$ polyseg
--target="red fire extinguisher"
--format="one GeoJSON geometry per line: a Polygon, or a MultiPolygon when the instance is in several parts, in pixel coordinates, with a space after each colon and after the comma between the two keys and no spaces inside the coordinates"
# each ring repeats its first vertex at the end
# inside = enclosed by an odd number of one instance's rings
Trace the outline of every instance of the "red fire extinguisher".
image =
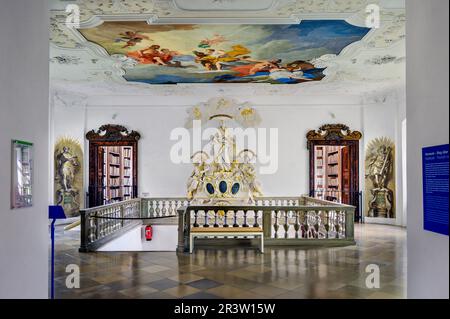
{"type": "Polygon", "coordinates": [[[145,228],[145,235],[146,241],[152,241],[153,233],[153,229],[151,225],[147,225],[145,228]]]}

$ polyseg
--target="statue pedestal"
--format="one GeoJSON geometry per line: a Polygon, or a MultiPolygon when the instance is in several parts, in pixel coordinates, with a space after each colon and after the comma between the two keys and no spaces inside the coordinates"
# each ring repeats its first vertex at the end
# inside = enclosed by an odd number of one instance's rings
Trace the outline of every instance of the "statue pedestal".
{"type": "Polygon", "coordinates": [[[392,191],[386,188],[381,189],[376,189],[372,190],[372,195],[373,197],[369,205],[370,209],[369,214],[370,217],[374,217],[391,218],[392,206],[393,208],[392,199],[392,191]]]}

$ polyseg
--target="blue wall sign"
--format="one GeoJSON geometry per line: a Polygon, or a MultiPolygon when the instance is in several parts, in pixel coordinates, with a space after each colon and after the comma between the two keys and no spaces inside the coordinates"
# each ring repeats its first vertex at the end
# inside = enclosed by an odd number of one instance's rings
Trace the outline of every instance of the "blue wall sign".
{"type": "Polygon", "coordinates": [[[422,151],[423,173],[423,195],[424,217],[424,229],[430,231],[449,236],[449,144],[445,145],[425,148],[422,151]]]}

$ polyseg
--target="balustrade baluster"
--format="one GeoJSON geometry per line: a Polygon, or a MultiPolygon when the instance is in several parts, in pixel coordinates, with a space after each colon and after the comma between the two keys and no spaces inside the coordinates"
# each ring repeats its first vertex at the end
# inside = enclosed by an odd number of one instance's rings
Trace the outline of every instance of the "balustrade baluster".
{"type": "Polygon", "coordinates": [[[306,214],[307,226],[307,238],[309,239],[314,238],[314,230],[315,230],[314,226],[314,222],[315,222],[312,215],[312,212],[308,211],[306,214]]]}
{"type": "Polygon", "coordinates": [[[180,207],[179,205],[179,201],[177,200],[173,202],[173,206],[172,215],[175,216],[178,208],[180,207]]]}
{"type": "Polygon", "coordinates": [[[110,209],[107,215],[107,216],[109,219],[107,219],[107,222],[106,235],[109,235],[111,232],[112,224],[113,220],[111,219],[110,219],[113,215],[114,211],[113,209],[110,209]]]}
{"type": "Polygon", "coordinates": [[[275,211],[274,216],[275,214],[275,219],[274,226],[275,236],[273,237],[278,238],[278,229],[279,231],[278,217],[279,211],[275,211]]]}
{"type": "Polygon", "coordinates": [[[300,231],[300,238],[304,239],[307,238],[308,225],[307,224],[307,212],[305,211],[300,211],[299,217],[300,231]]]}
{"type": "MultiPolygon", "coordinates": [[[[112,227],[111,232],[112,232],[116,231],[118,223],[118,221],[119,220],[115,219],[113,220],[112,221],[112,227]]],[[[115,209],[113,215],[114,218],[117,218],[118,216],[118,209],[115,209]]]]}
{"type": "Polygon", "coordinates": [[[335,222],[334,220],[335,224],[336,234],[336,238],[340,238],[340,234],[341,230],[339,216],[337,212],[338,211],[333,211],[333,212],[335,215],[335,222]]]}
{"type": "Polygon", "coordinates": [[[247,224],[247,215],[248,211],[247,210],[243,210],[244,220],[243,228],[244,227],[246,228],[250,226],[247,224]]]}
{"type": "Polygon", "coordinates": [[[96,235],[97,239],[101,238],[103,235],[103,226],[104,220],[102,219],[96,218],[102,216],[102,214],[95,214],[95,218],[97,225],[97,233],[96,235]]]}
{"type": "Polygon", "coordinates": [[[110,231],[110,229],[112,221],[109,217],[111,217],[112,213],[112,209],[109,209],[106,216],[108,217],[108,219],[106,219],[106,225],[105,232],[105,236],[109,235],[110,231]]]}
{"type": "Polygon", "coordinates": [[[287,238],[288,238],[288,232],[290,227],[289,222],[289,213],[287,210],[285,213],[285,219],[283,227],[284,226],[285,233],[284,237],[287,238]]]}
{"type": "MultiPolygon", "coordinates": [[[[121,218],[125,218],[127,216],[127,212],[123,209],[121,209],[120,212],[120,216],[121,218]]],[[[121,220],[120,222],[119,220],[120,225],[119,228],[123,228],[125,225],[125,220],[121,220]]]]}
{"type": "Polygon", "coordinates": [[[194,222],[193,227],[199,227],[200,225],[198,223],[198,213],[199,213],[196,209],[194,212],[194,222]]]}
{"type": "Polygon", "coordinates": [[[106,217],[108,218],[105,220],[106,222],[105,228],[105,232],[104,235],[107,236],[109,234],[109,230],[111,222],[111,218],[110,220],[109,217],[111,217],[111,210],[110,208],[107,212],[106,217]]]}
{"type": "Polygon", "coordinates": [[[226,209],[224,212],[224,223],[223,227],[227,228],[228,227],[229,227],[227,219],[228,215],[228,211],[226,209]]]}
{"type": "MultiPolygon", "coordinates": [[[[117,221],[118,223],[117,219],[112,219],[111,222],[112,222],[111,233],[115,231],[117,227],[117,221]]],[[[113,214],[113,218],[117,218],[118,216],[118,209],[114,209],[113,214]]]]}
{"type": "Polygon", "coordinates": [[[177,209],[180,207],[181,207],[180,202],[179,200],[175,200],[173,203],[173,208],[172,215],[175,216],[176,216],[177,209]]]}
{"type": "Polygon", "coordinates": [[[310,226],[309,224],[311,231],[311,238],[316,238],[316,234],[317,230],[316,225],[317,227],[316,220],[316,215],[315,210],[314,212],[310,212],[310,226]]]}
{"type": "Polygon", "coordinates": [[[300,224],[299,223],[299,212],[297,211],[295,211],[295,222],[294,226],[295,234],[295,238],[298,239],[299,237],[300,224]]]}
{"type": "Polygon", "coordinates": [[[218,228],[219,227],[218,220],[218,216],[219,212],[216,210],[214,210],[214,228],[218,228]]]}
{"type": "MultiPolygon", "coordinates": [[[[109,219],[109,227],[108,234],[111,234],[114,226],[114,221],[113,219],[109,219]]],[[[113,218],[115,213],[115,209],[111,209],[110,216],[111,217],[113,218]]]]}
{"type": "Polygon", "coordinates": [[[172,216],[173,205],[173,201],[169,200],[167,203],[167,216],[172,216]]]}
{"type": "MultiPolygon", "coordinates": [[[[119,220],[115,219],[111,222],[113,222],[112,232],[113,230],[113,232],[117,230],[118,228],[118,221],[119,220]]],[[[120,206],[119,209],[115,209],[114,214],[114,218],[118,218],[119,216],[120,206]]]]}
{"type": "Polygon", "coordinates": [[[340,211],[341,221],[341,234],[342,234],[340,238],[345,238],[346,236],[345,237],[346,231],[346,217],[345,212],[340,211]]]}
{"type": "Polygon", "coordinates": [[[95,219],[90,216],[86,217],[89,218],[89,233],[88,237],[90,242],[94,242],[95,241],[97,236],[96,237],[97,228],[95,224],[95,219]]]}
{"type": "Polygon", "coordinates": [[[238,212],[237,210],[232,212],[234,213],[234,222],[233,227],[239,227],[238,222],[237,224],[237,220],[238,216],[237,217],[238,212]]]}
{"type": "MultiPolygon", "coordinates": [[[[99,238],[102,238],[104,235],[104,229],[105,221],[107,220],[100,218],[98,218],[99,228],[100,232],[99,234],[99,238]]],[[[101,217],[105,216],[103,212],[98,216],[101,217]]]]}
{"type": "Polygon", "coordinates": [[[161,201],[158,201],[156,209],[156,216],[158,217],[162,217],[162,205],[161,201]]]}
{"type": "Polygon", "coordinates": [[[171,216],[172,208],[172,203],[173,205],[172,201],[168,200],[167,203],[167,209],[166,216],[171,216]]]}
{"type": "MultiPolygon", "coordinates": [[[[113,229],[115,232],[118,228],[119,219],[118,221],[116,218],[113,222],[114,226],[113,229]]],[[[115,212],[114,216],[117,218],[119,218],[120,210],[123,208],[119,207],[115,210],[115,212]]]]}
{"type": "Polygon", "coordinates": [[[255,209],[254,214],[254,223],[253,227],[257,228],[261,226],[258,223],[258,217],[259,211],[256,211],[255,209]]]}
{"type": "Polygon", "coordinates": [[[314,221],[315,237],[313,238],[318,239],[320,238],[320,225],[321,221],[320,217],[320,213],[319,211],[315,211],[314,214],[314,221]]]}
{"type": "Polygon", "coordinates": [[[167,216],[167,202],[166,200],[162,200],[161,203],[161,208],[162,206],[161,212],[161,216],[163,217],[167,216]]]}
{"type": "MultiPolygon", "coordinates": [[[[103,222],[103,220],[96,218],[95,217],[95,222],[97,226],[96,235],[96,239],[98,239],[102,237],[103,232],[102,228],[103,222]]],[[[94,216],[96,217],[99,215],[97,214],[94,216]]]]}
{"type": "Polygon", "coordinates": [[[115,207],[113,210],[112,208],[110,215],[113,218],[111,220],[110,218],[110,225],[109,234],[111,234],[114,230],[115,222],[114,218],[117,210],[115,207]]]}
{"type": "Polygon", "coordinates": [[[150,218],[151,217],[157,217],[157,207],[158,203],[155,199],[153,202],[152,200],[152,210],[150,218]]]}
{"type": "Polygon", "coordinates": [[[319,239],[323,239],[324,237],[324,218],[323,211],[317,211],[317,220],[316,218],[317,223],[318,233],[318,237],[319,239]]]}
{"type": "Polygon", "coordinates": [[[204,217],[205,215],[204,219],[205,223],[204,223],[203,227],[207,228],[209,227],[209,223],[208,216],[209,218],[208,213],[208,211],[204,211],[204,217]]]}

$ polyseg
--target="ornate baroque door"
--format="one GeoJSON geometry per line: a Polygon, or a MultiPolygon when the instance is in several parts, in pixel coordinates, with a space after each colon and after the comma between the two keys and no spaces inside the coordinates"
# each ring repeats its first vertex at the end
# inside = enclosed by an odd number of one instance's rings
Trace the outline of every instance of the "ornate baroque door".
{"type": "Polygon", "coordinates": [[[310,154],[310,197],[316,197],[316,165],[315,161],[316,157],[316,146],[341,146],[341,183],[339,191],[342,203],[351,205],[356,207],[355,220],[360,222],[361,218],[360,206],[359,165],[359,142],[362,137],[362,133],[358,131],[352,131],[348,126],[341,124],[329,124],[321,126],[318,130],[312,130],[307,133],[307,143],[310,154]]]}
{"type": "MultiPolygon", "coordinates": [[[[120,200],[124,200],[130,198],[136,198],[138,195],[138,142],[141,136],[138,132],[134,131],[129,132],[124,126],[116,125],[103,125],[97,131],[93,130],[87,133],[86,137],[89,142],[89,189],[88,193],[89,201],[89,207],[93,207],[100,206],[105,204],[105,187],[111,187],[110,192],[120,192],[122,196],[120,200]],[[119,162],[110,163],[104,159],[108,156],[104,150],[109,148],[112,149],[116,148],[120,149],[120,153],[115,160],[119,162]],[[114,176],[118,180],[114,186],[106,186],[113,174],[119,176],[114,176]],[[117,173],[106,174],[112,169],[116,169],[117,173]],[[122,181],[127,179],[126,186],[122,181]],[[123,172],[128,169],[129,174],[123,172]],[[127,189],[126,193],[120,189],[127,189]],[[128,151],[126,155],[121,153],[128,151]],[[126,164],[121,162],[127,160],[126,164]],[[128,196],[125,198],[124,193],[128,196]]],[[[113,149],[112,151],[107,153],[113,153],[113,149]]]]}

